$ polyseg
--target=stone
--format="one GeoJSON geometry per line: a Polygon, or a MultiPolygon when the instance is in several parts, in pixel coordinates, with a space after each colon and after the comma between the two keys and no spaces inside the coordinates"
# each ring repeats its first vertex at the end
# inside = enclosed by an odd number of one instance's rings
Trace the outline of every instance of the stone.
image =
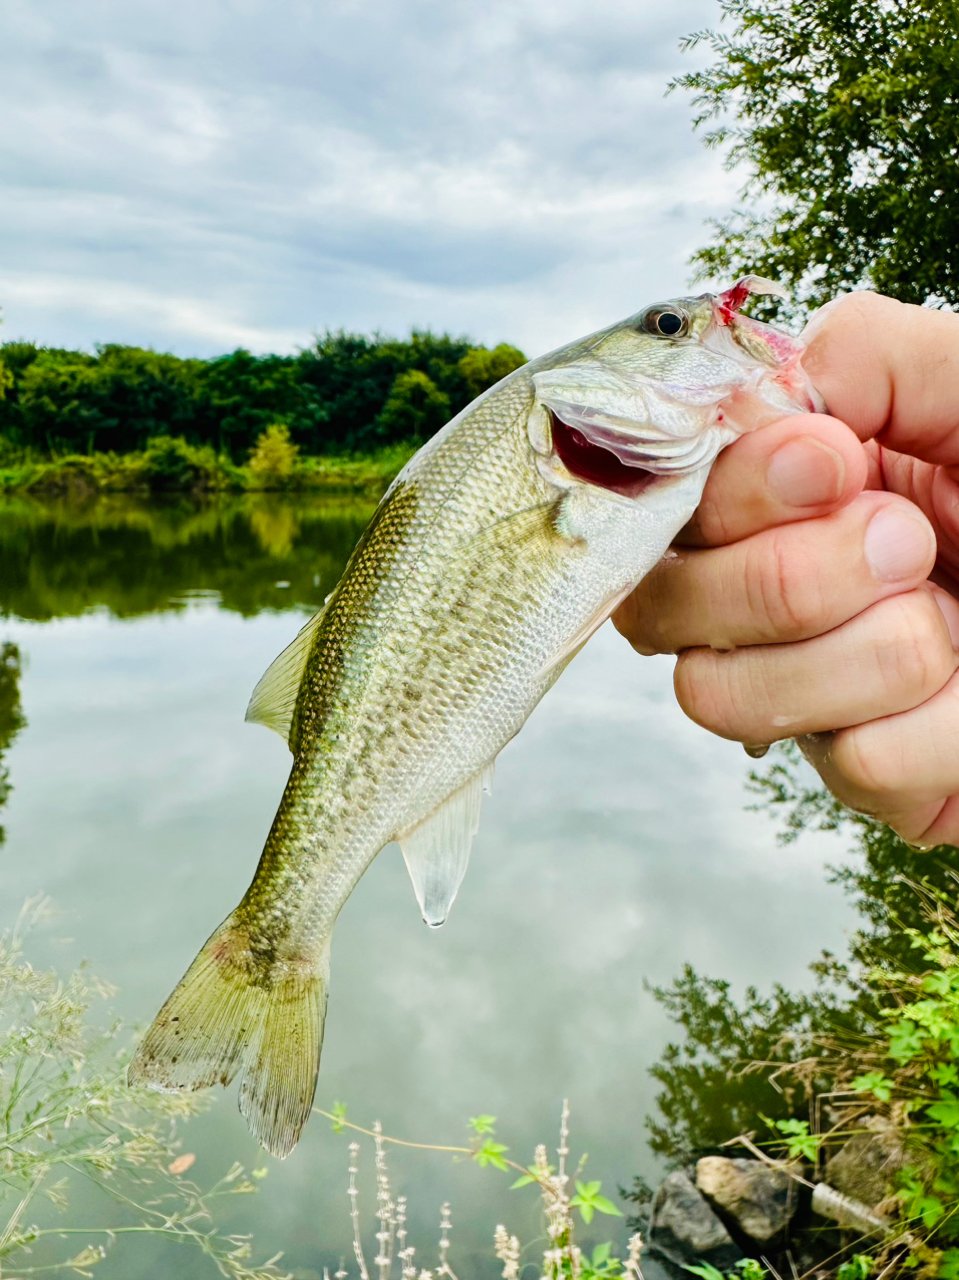
{"type": "Polygon", "coordinates": [[[864,1131],[853,1134],[836,1154],[826,1163],[825,1180],[839,1192],[868,1206],[877,1206],[892,1193],[896,1176],[906,1163],[901,1131],[880,1116],[868,1116],[856,1123],[864,1131]]]}
{"type": "Polygon", "coordinates": [[[724,1225],[686,1172],[677,1171],[668,1175],[657,1190],[652,1207],[649,1234],[649,1245],[681,1267],[688,1263],[707,1262],[721,1270],[729,1270],[742,1256],[742,1251],[735,1243],[724,1225]]]}
{"type": "Polygon", "coordinates": [[[784,1170],[771,1168],[760,1160],[711,1156],[699,1159],[696,1168],[696,1188],[746,1236],[762,1244],[781,1234],[796,1211],[797,1203],[797,1184],[784,1170]]]}

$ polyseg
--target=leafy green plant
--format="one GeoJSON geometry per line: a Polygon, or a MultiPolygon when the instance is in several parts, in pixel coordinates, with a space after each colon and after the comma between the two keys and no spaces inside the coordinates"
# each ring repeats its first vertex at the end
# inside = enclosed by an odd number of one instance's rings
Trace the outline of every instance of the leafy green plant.
{"type": "Polygon", "coordinates": [[[150,441],[143,453],[139,471],[143,479],[152,491],[209,489],[217,487],[219,469],[216,457],[211,449],[193,447],[180,437],[158,436],[150,441]]]}
{"type": "Polygon", "coordinates": [[[284,423],[273,423],[259,436],[249,459],[248,468],[252,481],[262,487],[281,487],[291,481],[298,468],[299,447],[291,440],[288,426],[284,423]]]}
{"type": "Polygon", "coordinates": [[[459,362],[458,368],[465,380],[471,395],[477,396],[516,369],[526,363],[526,356],[515,347],[505,343],[497,345],[492,351],[485,348],[473,348],[464,355],[459,362]]]}
{"type": "Polygon", "coordinates": [[[849,1259],[841,1264],[836,1270],[836,1280],[867,1280],[876,1270],[877,1266],[875,1258],[865,1253],[856,1253],[849,1259]]]}
{"type": "MultiPolygon", "coordinates": [[[[469,1146],[410,1142],[385,1135],[378,1122],[368,1129],[346,1120],[345,1108],[338,1104],[330,1111],[314,1108],[329,1120],[335,1133],[347,1129],[373,1139],[378,1190],[378,1264],[380,1280],[390,1280],[397,1261],[403,1280],[425,1280],[443,1276],[456,1280],[449,1258],[450,1205],[441,1206],[439,1262],[434,1271],[417,1270],[413,1263],[415,1249],[406,1242],[406,1198],[392,1196],[386,1164],[385,1144],[449,1153],[474,1160],[480,1167],[517,1172],[520,1176],[512,1183],[511,1190],[535,1185],[541,1194],[547,1239],[538,1268],[542,1280],[643,1280],[639,1262],[643,1242],[637,1232],[630,1240],[626,1258],[616,1256],[611,1242],[600,1243],[588,1255],[575,1242],[574,1208],[585,1225],[591,1222],[595,1212],[611,1216],[623,1215],[602,1193],[601,1181],[582,1182],[577,1176],[585,1165],[585,1154],[572,1175],[567,1172],[569,1108],[564,1101],[556,1166],[549,1163],[545,1144],[537,1147],[533,1163],[525,1168],[507,1157],[508,1146],[495,1142],[496,1116],[482,1113],[469,1119],[467,1126],[474,1138],[469,1146]],[[575,1183],[575,1194],[569,1195],[569,1181],[575,1183]]],[[[354,1233],[354,1250],[361,1280],[369,1276],[361,1235],[357,1182],[359,1142],[350,1143],[349,1187],[354,1233]]],[[[498,1224],[494,1236],[494,1254],[503,1264],[503,1280],[519,1280],[523,1250],[517,1237],[498,1224]]],[[[761,1280],[760,1276],[745,1275],[737,1280],[761,1280]]]]}
{"type": "Polygon", "coordinates": [[[737,1132],[775,1158],[804,1162],[808,1179],[829,1178],[830,1160],[844,1149],[847,1165],[876,1157],[886,1171],[884,1187],[870,1179],[872,1213],[888,1225],[871,1248],[844,1255],[848,1241],[802,1236],[819,1272],[853,1280],[874,1273],[959,1277],[959,923],[956,904],[959,850],[945,845],[930,851],[913,850],[875,819],[845,810],[817,783],[792,744],[776,748],[763,772],[750,775],[761,806],[781,818],[786,843],[808,829],[852,835],[858,858],[831,874],[855,896],[865,924],[852,938],[847,962],[826,954],[813,967],[819,986],[808,996],[775,989],[772,999],[748,990],[745,1000],[733,1001],[727,984],[691,973],[658,996],[687,1033],[687,1044],[672,1046],[653,1072],[666,1086],[659,1100],[667,1122],[653,1128],[666,1154],[686,1161],[695,1151],[714,1149],[737,1132]],[[763,1142],[755,1134],[764,1116],[774,1136],[763,1142]],[[775,1111],[764,1104],[771,1096],[778,1102],[775,1111]]]}
{"type": "Polygon", "coordinates": [[[821,1135],[810,1133],[809,1122],[795,1119],[783,1119],[768,1123],[785,1138],[788,1157],[792,1159],[800,1158],[809,1161],[815,1161],[822,1143],[821,1135]]]}
{"type": "Polygon", "coordinates": [[[710,1263],[704,1263],[697,1265],[687,1265],[682,1268],[702,1280],[763,1280],[768,1274],[767,1268],[754,1258],[743,1258],[736,1263],[734,1270],[724,1273],[710,1263]]]}
{"type": "Polygon", "coordinates": [[[26,932],[50,910],[45,899],[28,902],[15,929],[0,937],[0,1267],[4,1274],[66,1273],[90,1277],[109,1251],[124,1248],[129,1239],[152,1237],[195,1247],[225,1276],[238,1280],[280,1280],[279,1255],[263,1263],[252,1262],[252,1242],[246,1237],[220,1233],[215,1218],[222,1203],[254,1192],[262,1170],[248,1176],[239,1164],[204,1186],[185,1177],[196,1161],[195,1153],[182,1151],[177,1129],[199,1106],[195,1095],[168,1095],[129,1089],[126,1084],[127,1051],[120,1043],[120,1023],[98,1032],[90,1023],[91,1002],[111,994],[111,989],[81,969],[63,981],[53,972],[36,970],[23,955],[26,932]],[[79,1187],[97,1191],[98,1220],[83,1224],[63,1215],[79,1187]]]}
{"type": "Polygon", "coordinates": [[[579,1208],[580,1215],[585,1223],[591,1223],[594,1213],[598,1212],[608,1216],[623,1216],[620,1210],[605,1197],[600,1194],[602,1183],[598,1181],[591,1181],[587,1183],[577,1180],[575,1184],[576,1194],[570,1198],[570,1206],[579,1208]]]}

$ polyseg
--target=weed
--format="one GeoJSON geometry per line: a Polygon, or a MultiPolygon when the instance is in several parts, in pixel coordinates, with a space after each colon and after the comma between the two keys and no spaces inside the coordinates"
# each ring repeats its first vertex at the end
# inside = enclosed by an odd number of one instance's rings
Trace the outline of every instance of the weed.
{"type": "Polygon", "coordinates": [[[238,1163],[206,1187],[183,1176],[194,1164],[193,1153],[180,1151],[177,1126],[204,1104],[194,1095],[171,1095],[129,1089],[126,1082],[127,1051],[117,1048],[120,1023],[98,1032],[88,1022],[91,1003],[113,992],[82,968],[63,981],[54,972],[37,970],[23,957],[24,940],[30,928],[50,913],[47,899],[28,901],[15,928],[0,937],[0,1266],[5,1274],[67,1273],[91,1277],[98,1263],[126,1237],[159,1237],[196,1247],[232,1280],[281,1280],[277,1256],[260,1264],[252,1262],[252,1243],[247,1236],[221,1234],[215,1223],[216,1210],[229,1198],[254,1192],[257,1184],[238,1163]],[[72,1192],[84,1185],[97,1191],[100,1205],[111,1208],[106,1221],[87,1226],[58,1223],[56,1219],[69,1205],[72,1192]]]}

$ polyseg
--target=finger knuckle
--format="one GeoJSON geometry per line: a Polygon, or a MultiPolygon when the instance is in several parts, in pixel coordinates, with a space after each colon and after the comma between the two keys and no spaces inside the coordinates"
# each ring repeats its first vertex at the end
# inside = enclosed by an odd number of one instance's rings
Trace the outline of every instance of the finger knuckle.
{"type": "Polygon", "coordinates": [[[746,569],[746,586],[748,606],[771,640],[801,638],[818,632],[821,628],[824,601],[817,573],[799,562],[792,539],[784,535],[758,541],[749,552],[746,569]]]}
{"type": "Polygon", "coordinates": [[[694,525],[702,538],[709,546],[725,546],[735,539],[735,530],[728,496],[716,492],[716,484],[707,487],[707,491],[694,518],[694,525]]]}
{"type": "MultiPolygon", "coordinates": [[[[870,723],[841,731],[837,734],[832,746],[831,763],[854,796],[879,798],[894,796],[902,786],[903,764],[895,736],[879,737],[870,723]]],[[[880,804],[870,808],[882,808],[880,804]]]]}
{"type": "Polygon", "coordinates": [[[730,712],[733,705],[731,701],[728,663],[723,661],[725,656],[703,648],[684,650],[678,657],[674,673],[674,687],[677,699],[684,713],[703,728],[724,737],[736,737],[730,730],[730,712]]]}
{"type": "Polygon", "coordinates": [[[872,291],[857,291],[840,297],[830,315],[830,320],[835,322],[835,317],[842,316],[845,323],[853,315],[866,325],[887,321],[892,311],[901,311],[903,305],[896,300],[872,291]]]}
{"type": "Polygon", "coordinates": [[[935,602],[922,593],[913,592],[885,601],[880,618],[883,638],[876,649],[878,669],[885,693],[891,696],[906,694],[914,696],[929,695],[941,688],[951,674],[954,664],[951,652],[947,652],[935,602]]]}

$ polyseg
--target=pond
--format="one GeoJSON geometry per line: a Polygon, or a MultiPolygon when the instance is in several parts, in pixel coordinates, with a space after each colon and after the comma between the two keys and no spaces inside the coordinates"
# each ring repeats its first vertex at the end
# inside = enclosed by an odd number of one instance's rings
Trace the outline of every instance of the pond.
{"type": "MultiPolygon", "coordinates": [[[[540,1140],[554,1146],[562,1098],[571,1100],[573,1150],[589,1152],[589,1174],[609,1195],[639,1172],[652,1180],[659,1171],[645,1141],[644,1117],[654,1109],[656,1085],[647,1075],[673,1030],[644,984],[669,982],[686,962],[735,984],[809,986],[806,968],[823,947],[840,952],[854,913],[825,870],[843,851],[826,835],[780,849],[768,818],[746,810],[748,760],[739,746],[712,738],[685,719],[672,700],[670,659],[641,659],[606,625],[574,662],[500,759],[467,877],[445,928],[432,932],[422,924],[399,850],[392,845],[374,862],[339,918],[333,948],[330,1006],[317,1104],[344,1103],[357,1124],[380,1118],[387,1133],[418,1142],[463,1143],[469,1115],[496,1114],[498,1139],[525,1163],[540,1140]]],[[[111,1007],[133,1025],[148,1022],[210,932],[240,897],[251,877],[289,769],[290,756],[278,736],[242,720],[252,685],[332,588],[373,507],[345,499],[310,504],[246,497],[215,504],[132,505],[119,499],[77,508],[10,500],[0,509],[0,638],[21,650],[24,726],[5,757],[13,789],[3,813],[3,925],[12,923],[25,897],[49,893],[62,914],[30,947],[33,960],[66,970],[82,959],[119,989],[111,1007]]],[[[211,1112],[189,1123],[184,1148],[197,1153],[196,1177],[211,1178],[234,1160],[270,1169],[257,1196],[242,1199],[231,1221],[302,1276],[317,1276],[351,1252],[346,1181],[347,1139],[315,1115],[294,1154],[282,1164],[259,1153],[231,1097],[221,1094],[211,1112]]],[[[500,1220],[530,1241],[540,1230],[534,1195],[506,1190],[512,1177],[437,1153],[405,1151],[389,1156],[399,1190],[409,1195],[411,1238],[423,1266],[433,1265],[441,1200],[453,1204],[452,1261],[461,1278],[498,1275],[489,1242],[500,1220]]],[[[98,1267],[97,1276],[210,1275],[202,1258],[127,1245],[98,1267]]],[[[626,1240],[621,1221],[596,1218],[584,1238],[626,1240]]],[[[368,1237],[373,1232],[370,1156],[361,1177],[368,1237]]]]}

